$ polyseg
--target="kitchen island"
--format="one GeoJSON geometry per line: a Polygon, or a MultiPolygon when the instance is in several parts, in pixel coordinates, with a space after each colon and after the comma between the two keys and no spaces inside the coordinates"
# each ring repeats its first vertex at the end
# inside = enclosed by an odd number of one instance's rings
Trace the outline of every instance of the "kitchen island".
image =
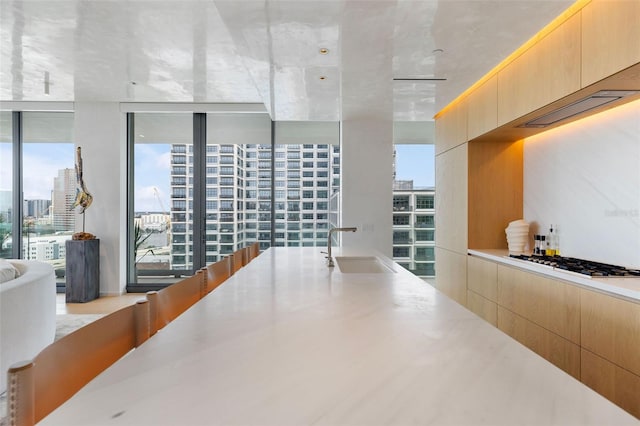
{"type": "MultiPolygon", "coordinates": [[[[108,369],[40,423],[51,425],[188,425],[239,424],[300,425],[309,424],[532,425],[639,424],[639,421],[386,258],[377,256],[390,270],[380,273],[342,273],[338,266],[329,269],[319,248],[271,248],[262,254],[141,346],[108,369]]],[[[335,256],[363,254],[334,250],[335,256]]]]}

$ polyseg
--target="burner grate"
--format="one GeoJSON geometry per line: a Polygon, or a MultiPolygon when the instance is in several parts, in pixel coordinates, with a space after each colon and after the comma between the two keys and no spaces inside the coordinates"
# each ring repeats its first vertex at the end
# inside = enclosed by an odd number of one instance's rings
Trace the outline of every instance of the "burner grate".
{"type": "Polygon", "coordinates": [[[539,256],[517,255],[510,255],[510,257],[552,267],[558,269],[576,273],[593,277],[640,277],[640,270],[630,269],[621,266],[608,264],[569,257],[555,256],[539,256]]]}

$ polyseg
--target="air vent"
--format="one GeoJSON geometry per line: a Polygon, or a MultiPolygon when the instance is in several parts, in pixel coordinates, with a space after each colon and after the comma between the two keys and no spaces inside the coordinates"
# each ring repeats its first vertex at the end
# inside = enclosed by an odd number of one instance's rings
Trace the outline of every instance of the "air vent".
{"type": "Polygon", "coordinates": [[[630,90],[602,90],[577,101],[522,124],[517,127],[534,128],[543,128],[585,112],[618,100],[622,98],[640,93],[640,91],[630,90]]]}

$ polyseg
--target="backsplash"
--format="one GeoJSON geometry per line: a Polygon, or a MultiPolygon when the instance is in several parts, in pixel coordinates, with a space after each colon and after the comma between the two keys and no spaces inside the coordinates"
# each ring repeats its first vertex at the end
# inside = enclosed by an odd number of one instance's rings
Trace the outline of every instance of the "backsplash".
{"type": "Polygon", "coordinates": [[[640,269],[640,101],[636,101],[586,119],[572,123],[524,140],[524,219],[531,223],[531,234],[547,234],[550,223],[558,227],[561,255],[621,265],[640,269]]]}

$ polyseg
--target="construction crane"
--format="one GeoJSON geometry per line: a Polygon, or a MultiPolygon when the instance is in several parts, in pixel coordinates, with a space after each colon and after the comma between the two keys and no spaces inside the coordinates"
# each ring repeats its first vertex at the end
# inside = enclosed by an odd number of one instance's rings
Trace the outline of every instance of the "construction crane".
{"type": "Polygon", "coordinates": [[[153,187],[154,194],[161,208],[161,212],[165,214],[169,214],[169,213],[166,209],[164,204],[161,199],[159,191],[157,188],[158,187],[153,187]]]}
{"type": "Polygon", "coordinates": [[[161,212],[165,217],[165,228],[166,230],[170,230],[170,215],[168,210],[166,210],[165,206],[160,196],[159,189],[158,191],[157,187],[153,187],[154,194],[161,208],[161,212]]]}

